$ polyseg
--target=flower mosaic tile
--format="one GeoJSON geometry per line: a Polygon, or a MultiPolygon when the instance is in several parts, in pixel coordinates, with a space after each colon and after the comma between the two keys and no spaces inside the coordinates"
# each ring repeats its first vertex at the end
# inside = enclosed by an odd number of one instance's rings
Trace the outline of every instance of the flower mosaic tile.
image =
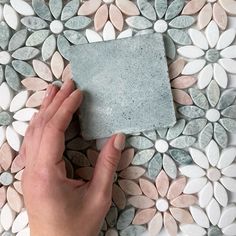
{"type": "MultiPolygon", "coordinates": [[[[230,85],[235,80],[236,56],[235,37],[236,18],[236,0],[83,0],[56,0],[0,0],[0,235],[30,236],[30,232],[21,189],[21,180],[24,164],[18,152],[30,119],[40,106],[48,84],[55,83],[60,86],[65,80],[72,78],[71,67],[69,63],[69,50],[72,45],[119,39],[157,32],[163,34],[169,67],[169,77],[176,109],[177,122],[173,127],[128,135],[126,145],[113,182],[112,203],[99,235],[104,236],[179,235],[202,236],[236,235],[236,156],[236,88],[230,85]]],[[[99,152],[106,140],[86,141],[81,138],[78,120],[75,116],[66,133],[64,156],[68,178],[81,178],[87,181],[91,178],[99,152]]]]}

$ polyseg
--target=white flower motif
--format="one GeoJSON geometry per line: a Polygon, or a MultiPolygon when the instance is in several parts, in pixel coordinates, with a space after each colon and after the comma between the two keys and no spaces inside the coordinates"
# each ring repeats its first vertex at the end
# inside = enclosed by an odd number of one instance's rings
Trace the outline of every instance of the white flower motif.
{"type": "Polygon", "coordinates": [[[236,49],[236,45],[231,45],[235,38],[236,33],[235,29],[229,29],[224,32],[220,35],[219,29],[217,25],[214,21],[211,21],[206,29],[205,34],[198,30],[194,29],[189,29],[189,34],[194,45],[181,47],[178,49],[178,53],[183,56],[191,60],[189,63],[187,63],[182,72],[183,75],[191,75],[200,72],[198,76],[198,87],[201,89],[205,88],[210,82],[213,78],[218,84],[221,88],[226,88],[228,84],[228,76],[226,72],[236,74],[236,61],[232,59],[235,58],[236,49]]]}
{"type": "Polygon", "coordinates": [[[225,148],[221,153],[218,146],[214,140],[212,140],[206,148],[205,153],[199,150],[194,148],[190,148],[190,153],[195,164],[179,167],[182,174],[190,178],[183,192],[189,194],[198,193],[199,197],[199,203],[200,207],[208,207],[212,199],[216,199],[219,204],[224,207],[228,205],[228,195],[227,191],[232,192],[236,192],[235,185],[236,187],[236,163],[234,162],[236,155],[236,147],[233,146],[225,148]]]}
{"type": "Polygon", "coordinates": [[[8,143],[15,151],[19,151],[21,145],[22,139],[21,135],[23,137],[28,126],[27,122],[31,119],[33,115],[37,110],[33,108],[24,108],[26,102],[29,96],[28,91],[22,91],[15,96],[12,89],[8,85],[5,81],[0,86],[0,95],[5,98],[0,101],[0,147],[4,142],[6,138],[8,143]]]}

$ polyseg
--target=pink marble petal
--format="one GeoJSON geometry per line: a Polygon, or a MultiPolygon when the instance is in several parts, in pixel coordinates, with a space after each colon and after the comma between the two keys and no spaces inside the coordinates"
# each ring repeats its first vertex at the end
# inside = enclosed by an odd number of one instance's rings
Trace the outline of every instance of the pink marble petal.
{"type": "Polygon", "coordinates": [[[69,63],[65,68],[62,74],[62,81],[67,81],[65,80],[72,79],[73,78],[72,73],[71,66],[69,63]]]}
{"type": "Polygon", "coordinates": [[[188,93],[187,93],[183,90],[176,89],[172,89],[172,92],[174,101],[182,105],[191,105],[193,104],[192,99],[188,93]]]}
{"type": "Polygon", "coordinates": [[[180,75],[186,63],[184,59],[180,58],[179,57],[176,61],[172,62],[169,66],[169,75],[171,81],[173,79],[180,75]]]}
{"type": "Polygon", "coordinates": [[[94,14],[97,10],[101,4],[102,1],[100,0],[87,0],[89,1],[85,1],[81,6],[78,11],[78,15],[82,15],[86,16],[94,14]]]}
{"type": "Polygon", "coordinates": [[[174,199],[170,201],[170,204],[175,207],[181,208],[185,208],[190,206],[196,203],[197,203],[197,197],[196,197],[192,195],[189,195],[183,194],[174,199]]]}
{"type": "Polygon", "coordinates": [[[16,173],[15,178],[17,180],[21,181],[22,180],[23,172],[24,174],[24,169],[20,170],[20,171],[16,173]]]}
{"type": "Polygon", "coordinates": [[[170,209],[169,209],[172,215],[175,219],[176,220],[181,223],[186,224],[191,224],[193,223],[193,219],[191,215],[188,210],[178,208],[170,207],[170,209]]]}
{"type": "Polygon", "coordinates": [[[116,6],[125,14],[129,16],[132,16],[139,15],[139,10],[137,6],[132,2],[128,0],[116,0],[116,6]]]}
{"type": "Polygon", "coordinates": [[[140,178],[139,180],[139,184],[141,189],[146,196],[154,200],[156,200],[158,197],[158,193],[156,188],[154,184],[148,180],[143,178],[140,178]]]}
{"type": "Polygon", "coordinates": [[[191,76],[181,76],[171,81],[171,84],[172,88],[179,89],[185,89],[190,87],[194,84],[196,83],[197,79],[191,76]]]}
{"type": "Polygon", "coordinates": [[[118,183],[121,188],[126,194],[131,195],[141,195],[142,193],[142,192],[138,184],[131,180],[122,179],[118,181],[118,183]]]}
{"type": "Polygon", "coordinates": [[[186,185],[186,177],[182,176],[177,179],[175,181],[174,179],[170,186],[167,194],[167,198],[170,200],[171,200],[179,196],[183,191],[186,185]]]}
{"type": "Polygon", "coordinates": [[[108,19],[108,9],[107,4],[103,4],[103,5],[99,7],[99,8],[96,12],[96,13],[94,17],[94,26],[96,31],[98,31],[102,30],[104,26],[108,19]]]}
{"type": "Polygon", "coordinates": [[[208,24],[212,18],[213,11],[212,8],[211,3],[209,3],[205,5],[202,9],[198,15],[198,28],[201,29],[205,28],[208,24]]]}
{"type": "Polygon", "coordinates": [[[39,107],[42,103],[46,93],[46,91],[37,91],[29,97],[26,103],[26,107],[30,107],[32,108],[39,107]]]}
{"type": "Polygon", "coordinates": [[[225,30],[227,26],[228,20],[228,19],[227,15],[225,11],[220,4],[216,3],[213,6],[213,18],[214,20],[220,28],[221,30],[225,30]]]}
{"type": "Polygon", "coordinates": [[[177,234],[178,229],[177,224],[175,220],[172,215],[167,212],[164,212],[164,226],[169,235],[174,236],[178,235],[177,234]]]}
{"type": "Polygon", "coordinates": [[[197,12],[201,10],[202,6],[203,7],[207,0],[192,0],[188,2],[185,6],[182,12],[182,14],[188,15],[192,15],[197,13],[197,12]]]}
{"type": "Polygon", "coordinates": [[[126,198],[124,193],[121,189],[117,184],[113,184],[112,195],[112,199],[116,206],[120,209],[124,209],[126,205],[126,198]]]}
{"type": "Polygon", "coordinates": [[[156,213],[156,209],[154,208],[148,208],[150,209],[145,209],[137,211],[137,212],[133,220],[132,224],[141,225],[148,223],[154,216],[156,213]]]}
{"type": "Polygon", "coordinates": [[[139,209],[146,209],[154,206],[155,202],[151,199],[145,196],[141,195],[142,196],[133,196],[128,199],[128,202],[133,206],[139,209]]]}
{"type": "Polygon", "coordinates": [[[140,177],[145,173],[145,169],[143,167],[135,166],[129,166],[129,167],[123,170],[119,173],[119,177],[121,177],[127,179],[136,179],[140,177]]]}
{"type": "Polygon", "coordinates": [[[122,31],[124,23],[124,19],[122,14],[120,10],[113,4],[111,4],[109,8],[109,17],[112,23],[117,30],[122,31]]]}
{"type": "Polygon", "coordinates": [[[78,168],[75,172],[76,176],[82,178],[84,180],[89,180],[91,179],[93,175],[94,169],[93,167],[80,167],[82,168],[78,168]]]}
{"type": "Polygon", "coordinates": [[[62,57],[58,51],[56,51],[53,55],[51,61],[51,69],[55,77],[58,79],[60,78],[64,69],[64,61],[62,57]]]}
{"type": "Polygon", "coordinates": [[[7,187],[3,186],[1,187],[0,188],[0,208],[2,208],[6,201],[6,188],[7,187]]]}
{"type": "Polygon", "coordinates": [[[53,78],[52,73],[48,65],[45,63],[39,60],[35,60],[37,59],[33,60],[33,66],[34,70],[39,77],[46,81],[53,81],[53,78]]]}
{"type": "Polygon", "coordinates": [[[27,90],[37,91],[46,89],[48,87],[48,83],[45,81],[39,78],[35,77],[29,77],[27,78],[22,80],[21,82],[27,90]]]}
{"type": "Polygon", "coordinates": [[[12,163],[15,153],[11,148],[8,143],[5,143],[1,146],[0,151],[0,165],[4,170],[8,170],[10,167],[12,163]]]}
{"type": "Polygon", "coordinates": [[[88,149],[87,152],[87,156],[90,163],[94,168],[96,164],[96,162],[99,154],[100,153],[92,149],[88,149]]]}
{"type": "Polygon", "coordinates": [[[117,168],[117,171],[120,171],[128,167],[132,161],[132,160],[134,156],[134,149],[132,148],[131,148],[124,150],[122,153],[121,158],[119,164],[117,168]]]}
{"type": "Polygon", "coordinates": [[[13,161],[11,167],[11,173],[15,173],[21,170],[25,167],[25,161],[23,156],[21,155],[17,155],[13,161]]]}
{"type": "Polygon", "coordinates": [[[17,192],[21,194],[22,195],[23,195],[21,181],[15,181],[13,184],[13,185],[17,192]]]}
{"type": "Polygon", "coordinates": [[[166,196],[167,192],[169,188],[169,181],[168,177],[164,171],[162,170],[157,177],[155,183],[156,183],[156,187],[158,191],[158,192],[162,197],[166,196]]]}
{"type": "Polygon", "coordinates": [[[15,212],[19,213],[23,207],[23,200],[22,196],[12,187],[10,185],[7,189],[7,201],[9,205],[15,212]]]}

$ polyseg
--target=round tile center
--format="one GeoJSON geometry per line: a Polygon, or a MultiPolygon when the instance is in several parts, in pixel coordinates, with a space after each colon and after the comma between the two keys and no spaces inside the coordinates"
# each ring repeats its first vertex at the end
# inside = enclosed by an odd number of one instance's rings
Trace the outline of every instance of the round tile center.
{"type": "Polygon", "coordinates": [[[0,176],[0,183],[5,186],[8,186],[12,184],[13,182],[13,175],[11,173],[7,172],[3,172],[0,176]]]}
{"type": "Polygon", "coordinates": [[[50,26],[50,30],[55,34],[60,34],[63,30],[64,27],[63,26],[62,22],[58,20],[55,20],[51,22],[50,26]]]}
{"type": "Polygon", "coordinates": [[[0,54],[0,64],[5,65],[9,64],[11,60],[11,56],[9,52],[5,51],[1,51],[0,54]]]}
{"type": "Polygon", "coordinates": [[[6,126],[10,125],[12,121],[12,117],[11,116],[8,112],[4,111],[2,112],[0,112],[0,125],[5,126],[6,126]]]}
{"type": "Polygon", "coordinates": [[[168,25],[166,21],[161,19],[159,20],[157,20],[154,25],[154,30],[159,33],[163,33],[167,31],[168,27],[168,25]]]}
{"type": "Polygon", "coordinates": [[[206,58],[208,61],[213,63],[218,61],[218,60],[220,56],[219,51],[218,51],[214,49],[209,49],[206,53],[206,58]]]}
{"type": "Polygon", "coordinates": [[[156,207],[158,211],[163,212],[167,211],[169,207],[169,203],[168,202],[165,198],[161,198],[157,200],[156,203],[156,207]]]}
{"type": "Polygon", "coordinates": [[[221,176],[221,172],[216,168],[210,168],[209,170],[208,168],[207,175],[208,179],[214,182],[219,180],[221,176]]]}
{"type": "Polygon", "coordinates": [[[158,139],[157,141],[156,139],[155,146],[156,150],[161,153],[164,153],[168,150],[169,146],[168,142],[162,139],[158,139]]]}
{"type": "Polygon", "coordinates": [[[214,109],[209,109],[206,113],[206,118],[211,122],[215,122],[219,120],[220,118],[220,112],[218,110],[214,109]]]}

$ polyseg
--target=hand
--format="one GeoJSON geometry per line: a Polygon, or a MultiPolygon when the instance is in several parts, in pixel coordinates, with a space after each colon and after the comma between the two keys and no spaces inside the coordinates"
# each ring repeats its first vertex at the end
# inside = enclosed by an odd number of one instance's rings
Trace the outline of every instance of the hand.
{"type": "Polygon", "coordinates": [[[113,136],[108,140],[100,154],[95,168],[93,177],[91,181],[86,183],[81,180],[73,180],[66,177],[65,163],[62,158],[64,150],[64,133],[68,126],[74,114],[82,102],[82,93],[78,90],[74,90],[74,84],[71,79],[65,82],[60,90],[55,85],[50,85],[47,90],[47,94],[39,111],[32,119],[26,133],[25,138],[20,153],[25,161],[25,168],[23,176],[22,185],[26,208],[28,212],[31,235],[34,236],[93,236],[98,235],[106,214],[109,209],[111,201],[113,177],[120,159],[121,153],[124,147],[125,137],[122,133],[113,136]]]}

